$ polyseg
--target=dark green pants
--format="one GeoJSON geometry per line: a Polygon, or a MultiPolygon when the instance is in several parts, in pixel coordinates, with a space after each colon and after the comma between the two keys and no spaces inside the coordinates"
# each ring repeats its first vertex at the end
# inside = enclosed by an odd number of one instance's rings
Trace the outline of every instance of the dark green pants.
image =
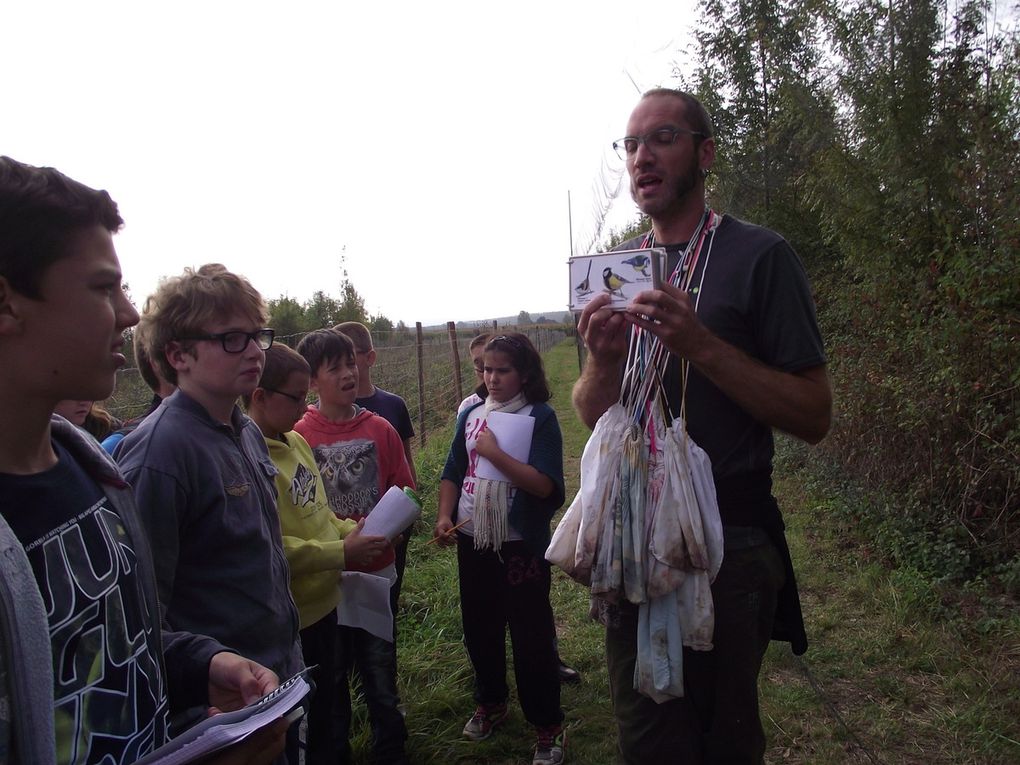
{"type": "Polygon", "coordinates": [[[632,605],[610,606],[606,613],[606,646],[610,685],[619,736],[620,763],[624,765],[690,765],[763,762],[765,739],[759,716],[757,678],[771,634],[777,593],[784,581],[784,568],[776,548],[767,540],[758,545],[731,550],[728,542],[723,564],[712,588],[715,612],[714,650],[701,652],[683,649],[685,697],[659,704],[635,691],[633,684],[637,647],[636,643],[638,608],[632,605]]]}

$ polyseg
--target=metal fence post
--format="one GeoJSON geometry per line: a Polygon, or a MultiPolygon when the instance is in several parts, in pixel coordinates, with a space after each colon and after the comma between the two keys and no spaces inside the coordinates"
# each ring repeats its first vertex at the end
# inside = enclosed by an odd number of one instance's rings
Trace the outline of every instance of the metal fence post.
{"type": "Polygon", "coordinates": [[[423,330],[421,322],[416,322],[417,350],[418,392],[419,416],[420,442],[420,446],[424,447],[426,443],[425,408],[425,385],[423,361],[423,330]]]}
{"type": "Polygon", "coordinates": [[[454,321],[447,321],[447,327],[453,361],[453,380],[458,403],[463,400],[463,388],[461,376],[461,365],[458,346],[456,326],[454,321]]]}

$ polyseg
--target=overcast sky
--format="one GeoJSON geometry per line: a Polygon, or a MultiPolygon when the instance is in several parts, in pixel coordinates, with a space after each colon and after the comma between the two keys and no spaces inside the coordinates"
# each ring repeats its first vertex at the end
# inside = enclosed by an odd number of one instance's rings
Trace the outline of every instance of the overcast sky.
{"type": "MultiPolygon", "coordinates": [[[[568,297],[567,258],[571,255],[566,192],[572,192],[575,251],[591,239],[596,184],[603,164],[622,169],[608,145],[624,131],[639,88],[673,84],[672,71],[690,34],[693,0],[523,0],[502,6],[457,0],[375,3],[309,2],[50,2],[4,3],[0,12],[3,106],[0,110],[0,153],[31,164],[55,166],[72,177],[112,193],[127,224],[115,240],[133,297],[140,303],[162,276],[215,260],[247,276],[268,299],[285,294],[304,302],[317,289],[338,296],[342,252],[350,278],[371,311],[412,325],[564,309],[568,297]]],[[[610,221],[619,226],[637,214],[624,185],[610,221]]]]}

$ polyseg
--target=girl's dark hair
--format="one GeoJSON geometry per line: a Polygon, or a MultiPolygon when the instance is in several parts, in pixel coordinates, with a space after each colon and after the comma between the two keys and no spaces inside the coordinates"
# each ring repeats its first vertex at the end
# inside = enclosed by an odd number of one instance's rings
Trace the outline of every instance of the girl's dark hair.
{"type": "MultiPolygon", "coordinates": [[[[522,392],[529,403],[543,403],[550,400],[551,394],[545,375],[541,357],[526,335],[516,332],[490,336],[485,346],[485,352],[494,351],[502,352],[510,358],[511,364],[522,378],[522,392]]],[[[483,383],[476,391],[481,398],[487,398],[488,392],[483,383]]]]}
{"type": "Polygon", "coordinates": [[[98,441],[102,441],[113,432],[119,429],[122,425],[121,421],[114,417],[99,402],[92,402],[89,412],[86,416],[82,426],[87,431],[98,441]]]}

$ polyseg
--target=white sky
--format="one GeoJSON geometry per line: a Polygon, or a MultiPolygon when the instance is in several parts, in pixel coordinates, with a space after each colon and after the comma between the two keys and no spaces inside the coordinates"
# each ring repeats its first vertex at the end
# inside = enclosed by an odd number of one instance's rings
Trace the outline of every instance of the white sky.
{"type": "MultiPolygon", "coordinates": [[[[369,310],[412,325],[566,309],[569,247],[567,192],[572,194],[575,250],[592,237],[594,185],[604,161],[620,167],[608,144],[622,135],[640,88],[672,84],[671,73],[689,33],[694,0],[523,0],[502,6],[473,0],[371,3],[180,0],[173,2],[5,2],[0,10],[0,70],[3,74],[0,153],[31,164],[50,165],[89,185],[108,189],[127,223],[115,240],[132,294],[140,303],[162,276],[215,260],[247,276],[267,299],[286,294],[304,302],[316,289],[339,295],[341,252],[346,248],[346,270],[369,310]]],[[[624,187],[610,220],[619,226],[637,213],[624,187]]]]}

